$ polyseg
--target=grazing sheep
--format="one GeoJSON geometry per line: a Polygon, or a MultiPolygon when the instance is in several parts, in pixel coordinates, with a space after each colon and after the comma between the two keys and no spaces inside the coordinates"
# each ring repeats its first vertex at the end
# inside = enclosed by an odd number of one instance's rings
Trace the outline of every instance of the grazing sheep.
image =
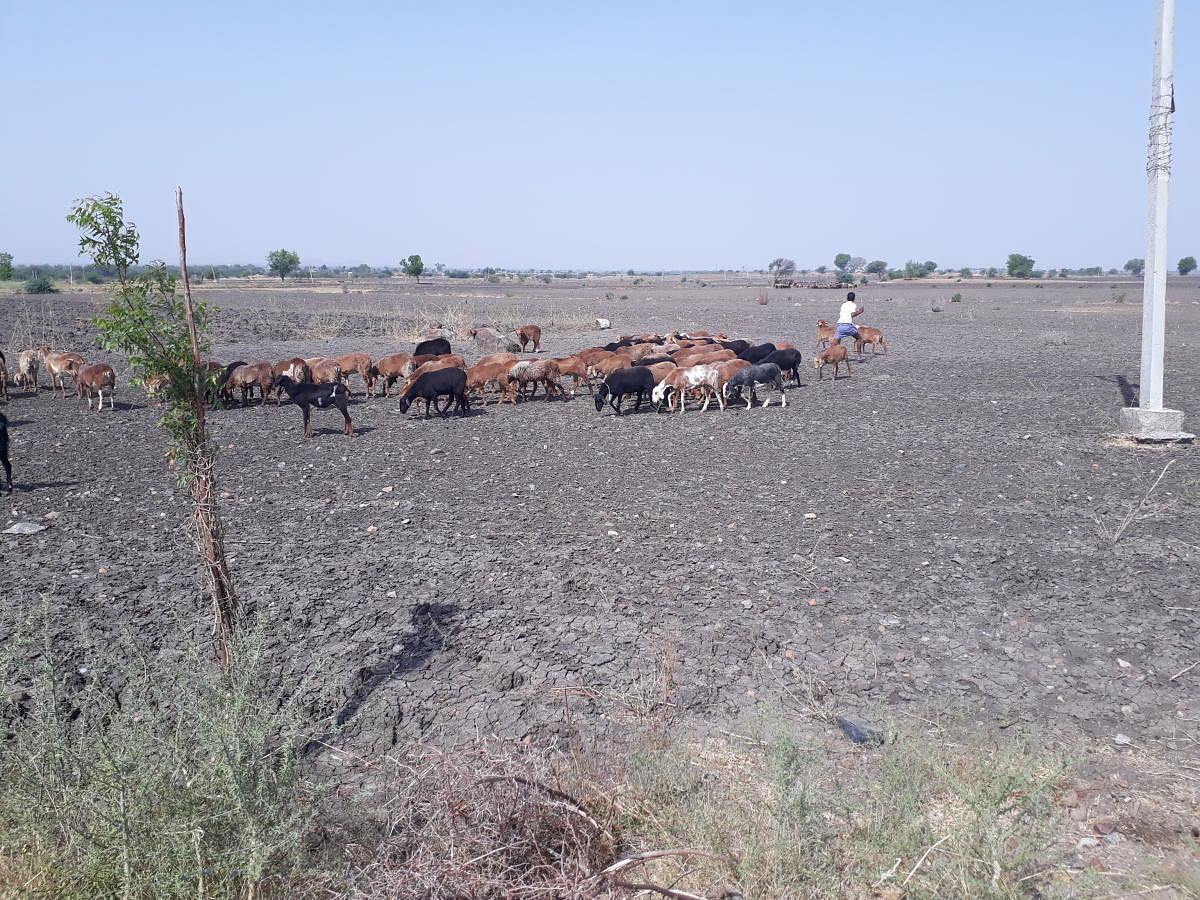
{"type": "Polygon", "coordinates": [[[819,372],[819,380],[823,380],[823,367],[827,364],[832,364],[834,368],[833,379],[837,380],[840,363],[845,363],[848,378],[851,373],[847,349],[839,343],[835,343],[813,357],[814,368],[819,372]]]}
{"type": "Polygon", "coordinates": [[[737,354],[738,357],[754,364],[761,362],[763,360],[777,349],[775,344],[768,342],[750,347],[737,354]]]}
{"type": "Polygon", "coordinates": [[[77,397],[86,397],[88,404],[88,409],[92,410],[92,402],[93,392],[98,395],[99,401],[96,408],[99,412],[103,405],[103,391],[108,388],[110,395],[110,411],[115,409],[114,403],[115,373],[111,366],[101,363],[96,364],[86,364],[76,369],[73,373],[77,397]]]}
{"type": "Polygon", "coordinates": [[[275,377],[272,364],[265,362],[241,365],[233,370],[226,384],[227,391],[232,399],[232,391],[240,388],[241,396],[241,404],[244,408],[248,403],[248,398],[252,398],[253,390],[256,386],[259,391],[261,404],[265,407],[268,394],[273,390],[275,377]]]}
{"type": "Polygon", "coordinates": [[[864,346],[870,344],[872,348],[872,355],[875,355],[877,346],[882,349],[885,355],[887,354],[887,343],[882,331],[877,328],[859,325],[858,334],[855,343],[858,358],[861,362],[864,346]]]}
{"type": "Polygon", "coordinates": [[[669,375],[670,372],[678,368],[674,362],[664,362],[660,363],[656,363],[646,367],[652,372],[653,378],[656,385],[669,375]]]}
{"type": "Polygon", "coordinates": [[[448,368],[466,369],[465,360],[461,356],[454,354],[435,356],[416,364],[416,357],[406,366],[403,374],[407,383],[430,372],[448,368]]]}
{"type": "Polygon", "coordinates": [[[364,383],[364,397],[371,397],[374,380],[374,367],[370,354],[359,352],[353,352],[337,357],[336,361],[341,369],[341,380],[349,387],[349,376],[356,373],[364,383]]]}
{"type": "Polygon", "coordinates": [[[799,385],[799,370],[802,363],[802,354],[794,348],[780,348],[763,359],[761,363],[772,363],[776,365],[799,385]]]}
{"type": "Polygon", "coordinates": [[[277,362],[272,368],[273,380],[271,389],[269,393],[274,396],[277,405],[281,404],[282,389],[274,384],[274,377],[281,375],[286,375],[294,381],[298,383],[310,381],[310,373],[308,367],[303,358],[294,357],[277,362]]]}
{"type": "Polygon", "coordinates": [[[739,339],[738,340],[722,341],[718,342],[723,349],[732,350],[737,356],[751,347],[750,342],[739,339]]]}
{"type": "Polygon", "coordinates": [[[571,376],[573,381],[571,396],[575,396],[581,383],[586,386],[590,394],[594,394],[594,389],[588,375],[588,368],[579,357],[567,357],[553,360],[558,364],[559,373],[561,377],[571,376]]]}
{"type": "Polygon", "coordinates": [[[468,395],[472,392],[478,390],[484,406],[488,406],[487,389],[489,385],[495,385],[499,393],[498,403],[502,403],[506,398],[511,403],[516,404],[515,393],[506,379],[514,362],[506,360],[497,360],[485,362],[481,361],[467,370],[466,390],[468,395]]]}
{"type": "Polygon", "coordinates": [[[289,398],[301,409],[305,437],[311,437],[312,433],[310,410],[314,405],[320,408],[333,407],[339,410],[344,418],[344,433],[349,436],[353,435],[353,427],[348,410],[349,392],[345,385],[337,382],[319,384],[299,383],[286,375],[275,376],[274,384],[288,394],[289,398]]]}
{"type": "Polygon", "coordinates": [[[816,347],[820,349],[827,347],[836,339],[836,329],[825,320],[821,319],[817,324],[818,331],[817,336],[816,347]]]}
{"type": "Polygon", "coordinates": [[[336,359],[324,357],[305,359],[305,364],[308,366],[312,383],[319,385],[337,383],[341,381],[341,368],[336,359]]]}
{"type": "MultiPolygon", "coordinates": [[[[678,411],[683,412],[686,404],[688,390],[700,389],[704,396],[702,411],[706,411],[713,396],[715,396],[721,409],[725,408],[724,400],[718,388],[719,373],[716,365],[701,364],[691,366],[685,369],[681,368],[670,374],[653,389],[652,398],[661,411],[662,401],[674,394],[678,396],[680,407],[678,411]]],[[[669,409],[673,407],[669,402],[669,409]]]]}
{"type": "Polygon", "coordinates": [[[421,341],[417,343],[412,355],[415,357],[425,355],[435,356],[451,354],[451,345],[447,339],[439,337],[421,341]]]}
{"type": "Polygon", "coordinates": [[[654,375],[649,367],[619,369],[609,374],[595,395],[595,405],[597,412],[601,412],[606,400],[618,416],[622,415],[621,406],[625,397],[629,395],[636,395],[635,412],[639,409],[643,400],[648,400],[654,388],[654,375]]]}
{"type": "MultiPolygon", "coordinates": [[[[746,367],[733,375],[722,388],[725,398],[729,398],[733,395],[742,396],[745,388],[749,388],[748,396],[745,396],[746,408],[750,409],[756,399],[756,390],[758,386],[774,386],[781,394],[781,406],[786,407],[786,397],[784,390],[782,372],[779,366],[774,363],[764,363],[746,367]]],[[[769,406],[770,397],[763,401],[763,408],[769,406]]]]}
{"type": "Polygon", "coordinates": [[[398,380],[403,380],[403,371],[413,357],[409,354],[401,352],[384,356],[377,360],[374,366],[377,378],[383,381],[383,397],[390,397],[390,387],[398,380]]]}
{"type": "Polygon", "coordinates": [[[456,406],[460,416],[464,417],[469,414],[466,393],[467,374],[463,369],[456,367],[449,367],[423,374],[406,385],[399,398],[398,405],[401,413],[406,413],[414,401],[421,399],[425,400],[425,418],[429,419],[431,406],[436,406],[439,397],[449,397],[445,409],[438,409],[443,418],[448,414],[452,404],[456,406]]]}
{"type": "Polygon", "coordinates": [[[738,359],[734,359],[716,364],[717,372],[717,384],[718,390],[723,390],[724,384],[738,372],[752,365],[744,360],[738,359]]]}
{"type": "Polygon", "coordinates": [[[12,476],[12,468],[9,456],[9,445],[8,420],[4,414],[0,412],[0,464],[3,468],[5,473],[7,485],[7,491],[11,494],[13,489],[12,476]]]}
{"type": "Polygon", "coordinates": [[[516,332],[519,344],[522,352],[526,352],[527,345],[532,344],[534,353],[540,352],[540,347],[542,331],[540,326],[533,324],[527,324],[519,327],[516,332]]]}
{"type": "Polygon", "coordinates": [[[40,364],[40,357],[37,350],[24,350],[19,353],[17,363],[17,370],[14,377],[14,384],[32,392],[36,399],[39,390],[38,379],[40,364]]]}
{"type": "Polygon", "coordinates": [[[37,352],[45,369],[50,377],[52,393],[58,388],[64,400],[66,396],[65,380],[68,376],[73,377],[75,371],[85,363],[82,356],[76,353],[68,352],[52,352],[47,345],[42,345],[37,352]]]}
{"type": "Polygon", "coordinates": [[[545,387],[547,400],[553,399],[555,390],[565,400],[567,395],[558,381],[560,373],[557,361],[550,359],[543,360],[522,360],[513,365],[507,376],[508,383],[514,386],[524,394],[525,385],[533,385],[533,391],[530,398],[536,394],[537,385],[542,383],[545,387]]]}

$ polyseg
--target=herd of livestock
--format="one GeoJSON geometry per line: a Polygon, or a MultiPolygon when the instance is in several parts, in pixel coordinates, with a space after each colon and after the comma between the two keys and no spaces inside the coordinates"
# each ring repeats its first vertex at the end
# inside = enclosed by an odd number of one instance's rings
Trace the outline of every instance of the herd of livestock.
{"type": "MultiPolygon", "coordinates": [[[[274,362],[206,362],[210,377],[210,400],[215,406],[239,402],[245,407],[256,397],[262,405],[273,399],[278,406],[284,394],[301,409],[306,436],[311,434],[310,408],[332,407],[343,413],[346,434],[354,434],[349,411],[353,376],[360,380],[364,397],[396,395],[401,412],[424,400],[426,419],[434,410],[445,417],[452,407],[464,417],[476,398],[486,407],[492,397],[499,403],[534,399],[540,386],[546,400],[568,397],[563,381],[571,378],[571,397],[584,387],[593,395],[597,412],[607,404],[620,416],[625,399],[632,399],[635,411],[648,401],[659,410],[684,411],[690,399],[706,410],[714,399],[722,411],[731,402],[744,402],[748,410],[758,401],[758,391],[778,391],[781,406],[786,406],[785,381],[799,382],[803,356],[791,341],[755,344],[719,332],[695,331],[621,336],[613,342],[563,357],[523,356],[514,351],[486,355],[469,367],[444,336],[420,341],[412,353],[402,352],[375,358],[361,351],[337,357],[292,358],[274,362]]],[[[36,394],[44,371],[53,392],[66,396],[68,378],[77,396],[102,409],[106,393],[111,411],[117,374],[107,363],[89,362],[76,352],[58,352],[45,346],[19,351],[12,384],[36,394]]],[[[818,322],[817,345],[811,364],[822,379],[825,366],[832,366],[834,381],[843,365],[850,375],[849,353],[825,320],[818,322]]],[[[880,330],[861,325],[854,343],[859,360],[866,345],[886,353],[886,340],[880,330]]],[[[517,347],[540,354],[542,331],[537,324],[516,328],[517,347]]],[[[161,395],[167,384],[165,375],[147,378],[142,385],[151,399],[161,395]]],[[[4,354],[0,351],[0,399],[8,399],[8,372],[4,354]]]]}

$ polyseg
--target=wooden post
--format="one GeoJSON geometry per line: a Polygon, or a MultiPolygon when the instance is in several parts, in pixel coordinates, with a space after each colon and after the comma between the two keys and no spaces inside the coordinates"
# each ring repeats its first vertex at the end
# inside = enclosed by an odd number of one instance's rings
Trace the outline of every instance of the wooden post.
{"type": "Polygon", "coordinates": [[[186,252],[186,227],[181,188],[177,188],[176,197],[180,254],[180,277],[183,285],[185,314],[192,354],[193,382],[191,386],[191,402],[195,418],[192,431],[187,437],[187,464],[191,471],[191,491],[195,516],[196,538],[206,571],[206,578],[213,606],[213,637],[216,656],[222,669],[227,669],[231,661],[230,641],[238,620],[238,606],[225,556],[221,523],[216,506],[211,447],[207,439],[204,383],[206,374],[201,357],[188,276],[186,252]]]}

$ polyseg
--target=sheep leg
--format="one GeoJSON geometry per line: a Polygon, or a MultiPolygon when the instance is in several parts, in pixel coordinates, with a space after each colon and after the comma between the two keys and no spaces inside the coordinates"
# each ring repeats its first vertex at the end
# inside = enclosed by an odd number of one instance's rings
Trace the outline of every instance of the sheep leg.
{"type": "Polygon", "coordinates": [[[348,401],[346,397],[340,398],[340,402],[335,401],[337,407],[344,417],[344,433],[349,436],[353,436],[354,433],[351,419],[348,410],[348,401]]]}
{"type": "Polygon", "coordinates": [[[304,426],[304,431],[305,437],[311,437],[312,433],[310,413],[310,409],[309,404],[305,403],[300,404],[301,408],[304,426]]]}

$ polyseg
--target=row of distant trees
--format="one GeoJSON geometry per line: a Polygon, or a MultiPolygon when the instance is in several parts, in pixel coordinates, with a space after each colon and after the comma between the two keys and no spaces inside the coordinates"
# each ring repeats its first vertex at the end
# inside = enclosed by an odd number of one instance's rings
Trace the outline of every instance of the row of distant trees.
{"type": "MultiPolygon", "coordinates": [[[[286,249],[278,249],[269,253],[267,257],[267,269],[270,274],[279,276],[282,281],[301,269],[301,261],[297,252],[286,249]]],[[[421,255],[413,254],[400,262],[400,269],[404,274],[414,278],[420,284],[420,276],[426,271],[421,255]]],[[[372,275],[375,271],[364,265],[347,271],[351,273],[359,273],[359,269],[365,269],[372,275]]],[[[390,269],[382,269],[380,274],[390,277],[394,272],[390,269]]],[[[328,271],[328,267],[323,265],[320,270],[328,271]]]]}
{"type": "MultiPolygon", "coordinates": [[[[908,279],[924,277],[938,273],[970,278],[977,274],[989,277],[1000,277],[1001,271],[998,267],[976,270],[967,266],[957,270],[940,269],[932,259],[922,262],[909,260],[900,268],[890,268],[885,260],[868,261],[863,257],[839,252],[834,258],[835,281],[851,285],[858,276],[874,275],[882,279],[908,279]]],[[[1010,278],[1028,278],[1098,276],[1106,273],[1102,267],[1076,269],[1038,270],[1032,257],[1019,253],[1011,253],[1008,258],[1005,271],[1010,278]]],[[[795,282],[797,271],[795,260],[777,256],[767,267],[776,287],[789,286],[795,282]]],[[[1180,275],[1188,275],[1197,269],[1197,261],[1193,255],[1180,258],[1177,268],[1180,275]]],[[[1124,271],[1135,277],[1141,277],[1146,263],[1139,257],[1125,262],[1124,271]]],[[[821,275],[829,274],[829,267],[821,264],[812,271],[821,275]]],[[[1107,270],[1107,274],[1118,275],[1116,268],[1107,270]]],[[[865,276],[858,279],[866,282],[865,276]]]]}

